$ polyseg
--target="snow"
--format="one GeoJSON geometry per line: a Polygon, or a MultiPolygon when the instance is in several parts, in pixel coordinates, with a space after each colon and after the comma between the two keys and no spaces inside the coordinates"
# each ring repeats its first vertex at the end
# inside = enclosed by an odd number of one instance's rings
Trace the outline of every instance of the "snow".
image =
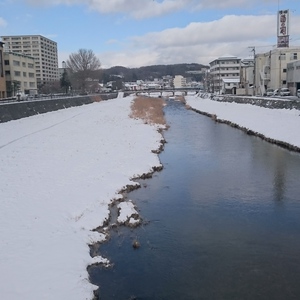
{"type": "Polygon", "coordinates": [[[300,111],[295,109],[273,109],[265,108],[249,104],[243,104],[224,102],[214,101],[209,99],[205,99],[195,96],[186,96],[186,103],[193,108],[200,111],[216,115],[218,119],[229,121],[240,126],[261,134],[268,138],[287,143],[300,148],[300,136],[298,130],[300,127],[300,111]]]}
{"type": "Polygon", "coordinates": [[[122,201],[119,205],[118,203],[119,213],[118,220],[117,218],[118,223],[122,224],[128,221],[129,221],[129,223],[133,225],[138,223],[139,221],[140,220],[136,220],[131,216],[138,215],[138,213],[134,205],[130,199],[129,201],[123,202],[122,201]]]}
{"type": "MultiPolygon", "coordinates": [[[[88,280],[87,266],[97,262],[110,263],[105,257],[90,257],[88,244],[105,240],[107,236],[92,230],[102,225],[109,215],[109,204],[115,199],[121,202],[119,221],[137,222],[131,216],[137,213],[132,202],[125,200],[119,192],[127,186],[136,184],[132,178],[151,171],[154,166],[160,166],[159,157],[150,150],[159,149],[161,138],[156,126],[146,125],[140,120],[129,118],[132,97],[122,98],[116,99],[67,109],[0,124],[0,158],[1,162],[0,175],[0,236],[1,240],[0,255],[0,283],[1,299],[17,300],[22,299],[64,300],[69,299],[75,300],[92,299],[95,287],[88,280]]],[[[300,136],[297,130],[300,126],[299,110],[279,110],[263,108],[247,104],[225,103],[204,99],[194,96],[186,96],[187,104],[196,109],[217,115],[219,119],[228,120],[271,138],[284,141],[300,148],[300,136]]]]}
{"type": "Polygon", "coordinates": [[[123,199],[118,192],[128,185],[135,185],[131,178],[152,171],[152,167],[161,165],[157,155],[150,151],[159,147],[161,138],[156,126],[146,125],[141,121],[129,118],[132,97],[128,97],[71,108],[25,118],[0,124],[0,199],[1,203],[0,218],[0,283],[1,299],[27,299],[60,300],[71,299],[75,300],[92,299],[96,287],[89,283],[86,269],[89,264],[108,261],[102,257],[90,257],[88,244],[104,240],[105,235],[92,230],[102,225],[108,217],[110,204],[113,199],[123,199]]]}

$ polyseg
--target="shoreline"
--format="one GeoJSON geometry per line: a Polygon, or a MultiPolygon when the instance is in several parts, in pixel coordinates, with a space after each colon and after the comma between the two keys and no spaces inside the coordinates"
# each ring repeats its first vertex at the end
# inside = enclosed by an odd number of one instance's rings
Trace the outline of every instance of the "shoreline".
{"type": "Polygon", "coordinates": [[[270,138],[260,133],[239,125],[239,124],[224,119],[220,119],[214,114],[208,113],[191,107],[192,108],[189,108],[197,113],[207,116],[211,118],[216,122],[219,123],[226,124],[232,127],[243,131],[248,135],[252,135],[260,138],[263,140],[281,147],[285,149],[299,153],[300,153],[300,147],[295,146],[286,142],[270,138]]]}

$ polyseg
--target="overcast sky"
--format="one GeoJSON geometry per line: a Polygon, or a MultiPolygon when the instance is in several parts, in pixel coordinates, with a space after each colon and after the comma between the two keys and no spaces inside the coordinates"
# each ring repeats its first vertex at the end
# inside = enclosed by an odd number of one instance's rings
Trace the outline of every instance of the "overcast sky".
{"type": "Polygon", "coordinates": [[[231,54],[243,58],[252,55],[250,47],[255,46],[257,53],[268,51],[276,46],[277,26],[277,9],[290,9],[290,46],[300,46],[300,0],[151,0],[22,0],[0,0],[0,35],[30,35],[39,34],[58,42],[59,67],[62,61],[67,59],[70,54],[76,52],[81,48],[93,50],[105,68],[118,65],[129,67],[137,67],[156,64],[197,63],[207,64],[220,56],[231,54]]]}

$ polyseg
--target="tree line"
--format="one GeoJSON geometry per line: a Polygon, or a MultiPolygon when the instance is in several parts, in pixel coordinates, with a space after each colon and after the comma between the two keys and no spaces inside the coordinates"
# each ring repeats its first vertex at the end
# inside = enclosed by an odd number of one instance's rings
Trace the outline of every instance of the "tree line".
{"type": "Polygon", "coordinates": [[[155,78],[161,78],[167,75],[173,76],[178,75],[182,75],[188,77],[192,77],[192,80],[198,81],[202,81],[202,74],[191,74],[191,71],[197,71],[203,69],[204,65],[195,63],[185,64],[161,65],[146,66],[138,68],[128,68],[120,66],[116,66],[108,69],[101,69],[101,63],[92,50],[86,49],[80,49],[76,52],[70,54],[68,58],[64,63],[63,67],[64,69],[59,82],[52,82],[51,85],[44,85],[41,89],[41,93],[60,92],[68,93],[72,91],[76,91],[80,93],[91,92],[89,91],[96,92],[99,90],[99,83],[105,84],[109,82],[112,82],[114,88],[117,89],[122,88],[123,82],[142,80],[152,80],[155,78]]]}

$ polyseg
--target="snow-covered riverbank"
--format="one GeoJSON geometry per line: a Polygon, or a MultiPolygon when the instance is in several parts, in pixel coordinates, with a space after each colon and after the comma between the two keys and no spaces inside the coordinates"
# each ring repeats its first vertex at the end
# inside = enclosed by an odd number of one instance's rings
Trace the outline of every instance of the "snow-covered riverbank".
{"type": "MultiPolygon", "coordinates": [[[[88,244],[104,240],[105,236],[92,230],[103,224],[108,217],[109,211],[108,206],[112,200],[122,197],[117,193],[127,186],[135,184],[131,179],[161,166],[155,150],[159,149],[162,138],[157,126],[146,125],[140,120],[129,118],[132,96],[48,113],[0,124],[0,157],[1,161],[0,178],[0,199],[1,203],[0,218],[0,284],[1,298],[12,300],[27,299],[60,300],[71,299],[75,300],[92,299],[95,288],[88,280],[87,266],[93,263],[105,261],[102,257],[90,258],[88,244]]],[[[300,136],[298,132],[300,118],[298,110],[269,109],[247,104],[225,103],[204,99],[194,96],[186,96],[187,104],[197,110],[215,115],[220,119],[227,120],[273,139],[280,140],[300,148],[300,136]]],[[[133,206],[129,203],[121,206],[123,210],[118,221],[123,223],[130,214],[129,209],[135,213],[133,206]]]]}
{"type": "Polygon", "coordinates": [[[102,257],[90,258],[88,244],[103,240],[105,236],[92,230],[101,225],[108,217],[109,211],[108,206],[111,201],[122,197],[117,193],[128,185],[135,184],[130,178],[150,172],[153,167],[161,167],[157,154],[152,152],[160,147],[161,137],[156,126],[145,125],[141,120],[129,118],[132,97],[128,97],[57,111],[0,124],[0,157],[1,161],[0,178],[0,236],[1,240],[0,255],[0,283],[1,299],[60,300],[70,299],[75,300],[92,299],[93,291],[97,288],[89,283],[86,267],[90,264],[103,261],[102,257]]]}
{"type": "Polygon", "coordinates": [[[242,128],[248,129],[265,137],[270,140],[274,140],[300,148],[300,135],[298,131],[300,127],[300,111],[295,109],[270,109],[249,104],[242,104],[214,101],[209,99],[205,99],[195,96],[185,96],[186,103],[194,109],[211,115],[215,115],[217,119],[230,122],[242,128]]]}

